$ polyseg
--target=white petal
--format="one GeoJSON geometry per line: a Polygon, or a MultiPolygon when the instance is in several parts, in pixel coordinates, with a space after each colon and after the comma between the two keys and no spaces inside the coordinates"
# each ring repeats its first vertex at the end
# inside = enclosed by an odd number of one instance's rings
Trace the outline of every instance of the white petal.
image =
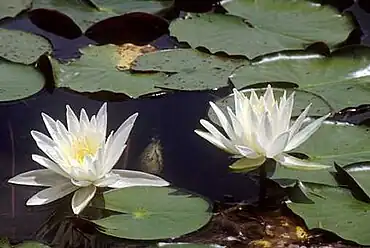
{"type": "Polygon", "coordinates": [[[71,136],[64,125],[59,121],[57,121],[56,124],[56,126],[58,134],[58,138],[59,138],[61,143],[57,143],[58,147],[69,146],[71,145],[72,140],[71,136]]]}
{"type": "Polygon", "coordinates": [[[94,184],[97,187],[107,187],[116,183],[121,178],[117,175],[112,173],[107,173],[106,176],[100,179],[95,181],[94,184]]]}
{"type": "Polygon", "coordinates": [[[211,134],[210,133],[199,130],[194,130],[194,132],[214,145],[219,148],[228,152],[233,153],[233,150],[227,147],[218,139],[211,134]]]}
{"type": "Polygon", "coordinates": [[[275,102],[273,90],[270,84],[269,84],[265,92],[264,97],[263,96],[266,106],[267,104],[268,109],[270,109],[270,107],[274,105],[275,102]]]}
{"type": "Polygon", "coordinates": [[[247,157],[253,159],[259,157],[259,155],[251,148],[245,146],[241,146],[237,145],[236,148],[240,153],[242,156],[247,157]]]}
{"type": "Polygon", "coordinates": [[[274,158],[275,160],[281,164],[281,165],[290,169],[305,170],[316,170],[327,169],[331,167],[333,166],[331,166],[325,165],[300,159],[297,158],[284,153],[282,153],[274,158]]]}
{"type": "Polygon", "coordinates": [[[80,128],[80,124],[78,119],[74,112],[73,111],[68,104],[67,106],[66,104],[66,116],[68,131],[75,135],[79,132],[80,128]]]}
{"type": "Polygon", "coordinates": [[[231,140],[235,140],[236,138],[234,131],[231,126],[229,122],[224,114],[217,105],[216,106],[213,102],[209,102],[211,106],[211,107],[217,116],[222,127],[231,140]]]}
{"type": "Polygon", "coordinates": [[[258,106],[260,102],[256,93],[255,90],[252,89],[251,91],[251,95],[250,96],[249,101],[252,107],[253,110],[253,107],[258,106]]]}
{"type": "Polygon", "coordinates": [[[113,168],[120,158],[124,151],[127,146],[128,145],[124,144],[121,146],[116,145],[116,147],[112,146],[111,145],[111,149],[114,149],[114,154],[112,151],[112,155],[108,155],[110,156],[108,161],[106,163],[102,164],[100,168],[102,168],[102,169],[98,175],[104,175],[109,172],[110,172],[112,168],[113,168]]]}
{"type": "Polygon", "coordinates": [[[304,121],[305,120],[309,110],[312,104],[310,103],[300,115],[296,120],[292,126],[291,125],[290,132],[290,138],[292,138],[298,131],[301,127],[304,121]]]}
{"type": "Polygon", "coordinates": [[[61,184],[66,183],[70,180],[69,179],[62,176],[49,169],[41,169],[37,170],[34,170],[19,174],[12,178],[7,181],[10,183],[22,185],[39,186],[55,186],[61,184]]]}
{"type": "Polygon", "coordinates": [[[41,205],[46,204],[61,198],[69,194],[79,188],[75,186],[68,182],[69,183],[60,184],[50,188],[45,189],[39,192],[30,198],[26,203],[26,205],[41,205]]]}
{"type": "MultiPolygon", "coordinates": [[[[249,104],[248,111],[247,115],[248,113],[247,119],[248,121],[252,132],[259,129],[260,128],[261,120],[263,116],[258,113],[253,109],[253,105],[249,103],[246,104],[249,104]]],[[[244,128],[246,128],[245,126],[244,128]]]]}
{"type": "Polygon", "coordinates": [[[126,143],[130,133],[134,125],[135,121],[138,116],[138,113],[134,113],[136,114],[131,115],[118,129],[111,139],[111,145],[106,147],[104,162],[103,166],[104,166],[103,172],[101,173],[105,174],[109,172],[114,166],[117,162],[121,156],[126,146],[126,143]]]}
{"type": "Polygon", "coordinates": [[[47,129],[51,137],[55,142],[59,142],[58,134],[56,126],[56,122],[48,115],[44,113],[42,113],[42,118],[47,129]]]}
{"type": "Polygon", "coordinates": [[[314,121],[301,130],[295,135],[292,137],[287,146],[285,149],[285,151],[289,151],[297,147],[307,140],[312,134],[318,130],[324,120],[330,116],[330,113],[314,121]]]}
{"type": "Polygon", "coordinates": [[[100,132],[102,132],[103,137],[106,137],[107,123],[107,103],[104,103],[100,109],[99,110],[96,117],[97,124],[96,127],[100,132]]]}
{"type": "Polygon", "coordinates": [[[261,122],[258,128],[258,130],[257,132],[259,141],[264,148],[267,149],[267,148],[273,141],[274,136],[273,135],[273,128],[271,119],[267,111],[262,117],[261,122]]]}
{"type": "Polygon", "coordinates": [[[90,122],[86,111],[83,107],[80,112],[80,117],[79,121],[80,123],[80,129],[81,127],[80,131],[82,132],[85,132],[88,127],[90,126],[90,122]]]}
{"type": "Polygon", "coordinates": [[[91,118],[90,123],[90,125],[95,131],[96,129],[97,124],[96,117],[94,114],[91,118]]]}
{"type": "MultiPolygon", "coordinates": [[[[54,140],[53,140],[49,137],[42,133],[34,130],[31,131],[31,136],[32,136],[36,143],[37,144],[41,142],[50,147],[56,147],[57,145],[54,140]]],[[[41,149],[40,146],[39,148],[41,149]]]]}
{"type": "Polygon", "coordinates": [[[275,157],[278,154],[282,153],[284,150],[289,140],[289,138],[290,134],[289,131],[285,132],[276,137],[274,141],[270,144],[270,146],[266,152],[266,157],[271,158],[275,157]]]}
{"type": "Polygon", "coordinates": [[[241,124],[240,122],[229,106],[227,106],[227,110],[233,127],[234,132],[237,136],[242,134],[243,133],[243,129],[241,124]]]}
{"type": "Polygon", "coordinates": [[[79,187],[86,187],[92,184],[91,181],[81,180],[79,180],[71,179],[71,183],[76,186],[79,187]]]}
{"type": "Polygon", "coordinates": [[[56,149],[57,146],[55,142],[47,136],[37,131],[33,131],[35,130],[31,131],[31,135],[36,142],[37,146],[51,159],[58,164],[62,164],[63,163],[63,159],[56,149]]]}
{"type": "Polygon", "coordinates": [[[291,120],[291,116],[293,108],[294,102],[294,98],[295,92],[293,92],[286,101],[284,105],[282,105],[282,106],[279,113],[278,120],[279,123],[278,123],[281,128],[280,127],[280,131],[285,131],[289,129],[290,122],[291,120]]]}
{"type": "Polygon", "coordinates": [[[236,116],[241,116],[243,108],[243,105],[245,98],[244,94],[240,92],[236,89],[235,88],[233,89],[234,95],[235,112],[236,116]]]}
{"type": "Polygon", "coordinates": [[[89,203],[94,196],[96,192],[96,187],[93,185],[89,185],[91,186],[81,188],[76,191],[73,196],[72,201],[72,209],[75,214],[78,214],[82,212],[82,211],[89,203]]]}
{"type": "Polygon", "coordinates": [[[226,147],[227,147],[227,150],[231,150],[235,152],[233,153],[237,153],[237,151],[234,147],[233,142],[228,139],[215,127],[209,122],[207,120],[201,119],[200,122],[201,125],[217,139],[226,147]]]}
{"type": "Polygon", "coordinates": [[[33,154],[32,155],[32,160],[38,163],[46,168],[51,170],[58,174],[59,174],[67,178],[69,177],[68,173],[65,172],[59,165],[47,158],[39,155],[33,154]]]}
{"type": "Polygon", "coordinates": [[[97,173],[96,166],[97,168],[95,161],[93,157],[89,155],[88,155],[84,157],[83,162],[81,166],[84,170],[86,175],[85,175],[88,179],[89,180],[94,181],[97,177],[97,173]]]}
{"type": "Polygon", "coordinates": [[[112,173],[118,175],[119,177],[118,181],[112,184],[108,185],[108,187],[115,188],[120,188],[138,186],[156,186],[161,187],[170,185],[168,184],[170,183],[161,178],[157,176],[143,172],[130,170],[112,170],[112,173]]]}

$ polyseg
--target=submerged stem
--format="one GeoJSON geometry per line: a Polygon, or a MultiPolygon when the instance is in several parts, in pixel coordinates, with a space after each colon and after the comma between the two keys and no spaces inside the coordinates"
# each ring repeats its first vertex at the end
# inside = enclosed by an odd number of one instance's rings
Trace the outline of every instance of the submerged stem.
{"type": "Polygon", "coordinates": [[[268,164],[268,160],[267,160],[260,166],[259,171],[260,188],[259,191],[259,205],[260,207],[264,206],[266,197],[267,185],[267,176],[266,165],[268,164]]]}

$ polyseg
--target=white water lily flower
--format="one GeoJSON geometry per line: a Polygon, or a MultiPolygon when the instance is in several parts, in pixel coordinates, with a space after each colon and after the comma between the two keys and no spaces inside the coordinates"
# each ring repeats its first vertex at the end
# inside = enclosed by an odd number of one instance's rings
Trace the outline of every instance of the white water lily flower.
{"type": "Polygon", "coordinates": [[[308,113],[311,104],[303,111],[293,124],[291,124],[291,118],[294,101],[294,91],[287,99],[285,90],[279,102],[275,100],[273,90],[269,84],[264,95],[259,98],[253,89],[249,98],[234,88],[235,113],[227,106],[227,110],[231,123],[220,109],[212,102],[209,103],[216,114],[223,129],[228,137],[228,139],[209,122],[203,119],[199,122],[208,132],[195,130],[196,133],[214,145],[232,154],[244,157],[243,161],[235,164],[233,168],[237,169],[256,168],[264,163],[267,158],[273,159],[284,166],[296,169],[323,169],[331,166],[323,165],[299,159],[289,155],[286,152],[293,150],[304,142],[320,127],[322,123],[330,114],[330,113],[316,120],[302,128],[302,125],[308,113]]]}
{"type": "Polygon", "coordinates": [[[142,172],[129,170],[112,169],[119,159],[126,146],[126,142],[137,117],[138,113],[131,115],[118,129],[114,134],[113,130],[106,139],[107,119],[107,105],[105,102],[96,115],[89,119],[85,110],[81,110],[79,120],[67,104],[66,109],[67,129],[59,120],[55,121],[46,114],[42,113],[42,117],[51,138],[37,131],[30,132],[37,145],[48,157],[32,154],[33,160],[46,168],[26,172],[9,179],[10,183],[35,186],[47,186],[50,187],[37,193],[28,200],[26,205],[40,205],[49,203],[65,196],[75,191],[72,200],[72,209],[75,214],[79,214],[88,204],[95,194],[97,187],[122,188],[136,186],[168,186],[168,182],[157,176],[142,172]]]}

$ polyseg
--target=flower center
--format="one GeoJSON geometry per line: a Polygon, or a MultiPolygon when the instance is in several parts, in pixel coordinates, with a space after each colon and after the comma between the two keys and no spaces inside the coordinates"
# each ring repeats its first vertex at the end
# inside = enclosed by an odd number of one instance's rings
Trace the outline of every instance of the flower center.
{"type": "Polygon", "coordinates": [[[95,140],[85,136],[81,137],[78,137],[73,141],[71,149],[72,153],[72,157],[81,164],[86,156],[90,156],[94,157],[98,150],[100,146],[99,144],[100,143],[95,140]]]}

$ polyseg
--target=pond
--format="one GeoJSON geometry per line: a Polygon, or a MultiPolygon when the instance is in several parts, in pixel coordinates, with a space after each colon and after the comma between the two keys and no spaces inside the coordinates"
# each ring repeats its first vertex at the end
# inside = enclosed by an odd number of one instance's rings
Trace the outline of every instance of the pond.
{"type": "MultiPolygon", "coordinates": [[[[366,1],[333,3],[329,1],[232,0],[219,2],[214,0],[203,1],[77,0],[3,0],[0,4],[0,102],[0,151],[2,164],[1,181],[0,228],[1,248],[25,242],[22,247],[236,247],[358,247],[370,244],[369,225],[370,187],[368,183],[370,154],[369,117],[369,68],[370,54],[368,33],[369,7],[366,1]],[[89,205],[76,213],[73,193],[47,203],[27,207],[26,202],[44,187],[10,184],[8,180],[22,173],[43,168],[36,156],[46,156],[40,148],[49,142],[34,131],[51,136],[44,113],[67,126],[66,113],[67,104],[79,117],[81,109],[85,109],[89,119],[95,114],[97,123],[105,102],[107,106],[107,137],[113,129],[116,133],[122,123],[135,113],[139,114],[132,128],[115,148],[119,150],[128,144],[114,166],[114,170],[137,171],[146,172],[141,186],[134,180],[137,174],[121,185],[132,184],[140,187],[118,186],[113,190],[98,186],[89,205]],[[215,102],[223,112],[234,111],[235,95],[234,87],[247,96],[252,91],[261,96],[271,85],[277,101],[287,101],[283,92],[294,93],[295,105],[291,108],[293,120],[312,102],[310,113],[302,129],[329,113],[320,123],[321,127],[301,146],[284,151],[283,155],[296,158],[312,164],[329,166],[321,170],[293,170],[276,156],[263,157],[263,162],[246,166],[245,159],[251,151],[244,151],[243,159],[225,143],[220,144],[196,130],[210,130],[202,119],[208,120],[231,139],[231,135],[209,102],[215,102]]],[[[71,156],[80,158],[83,166],[91,149],[90,140],[83,139],[83,148],[71,156]]],[[[85,178],[72,186],[85,189],[93,186],[79,186],[92,171],[83,172],[79,170],[77,174],[85,178]]],[[[279,126],[284,120],[280,117],[279,121],[270,120],[266,125],[279,126]]],[[[118,154],[106,151],[108,160],[118,154]]],[[[55,124],[57,132],[63,133],[62,127],[55,124]]],[[[59,185],[56,178],[48,187],[59,185]]],[[[84,132],[82,126],[76,135],[84,132]]]]}

